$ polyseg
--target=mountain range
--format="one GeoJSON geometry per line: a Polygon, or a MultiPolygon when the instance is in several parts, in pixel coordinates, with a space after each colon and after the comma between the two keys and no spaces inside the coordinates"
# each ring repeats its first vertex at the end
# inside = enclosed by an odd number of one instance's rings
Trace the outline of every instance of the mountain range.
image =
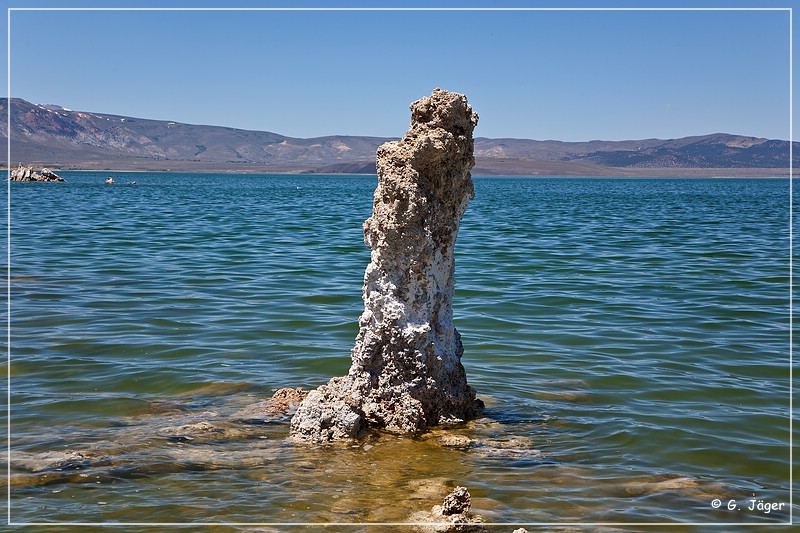
{"type": "MultiPolygon", "coordinates": [[[[330,136],[304,139],[290,137],[266,131],[254,131],[218,126],[193,125],[172,121],[146,119],[88,111],[73,111],[57,105],[35,104],[16,98],[9,99],[0,100],[0,138],[6,143],[10,115],[11,162],[64,169],[109,170],[233,171],[246,172],[375,173],[375,150],[390,138],[359,136],[330,136]]],[[[482,138],[475,138],[476,175],[707,176],[725,175],[787,176],[789,164],[789,142],[721,133],[667,140],[659,139],[573,142],[482,138]]],[[[800,168],[800,142],[793,144],[793,168],[800,168]]]]}

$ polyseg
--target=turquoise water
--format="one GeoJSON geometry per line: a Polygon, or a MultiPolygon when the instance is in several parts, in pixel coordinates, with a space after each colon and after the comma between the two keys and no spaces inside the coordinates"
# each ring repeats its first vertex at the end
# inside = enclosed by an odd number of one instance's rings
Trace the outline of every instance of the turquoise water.
{"type": "Polygon", "coordinates": [[[11,513],[13,522],[324,522],[355,523],[405,521],[413,509],[431,509],[447,486],[466,485],[473,496],[473,510],[492,523],[777,523],[789,520],[789,182],[769,179],[649,179],[475,178],[476,195],[463,220],[457,243],[455,322],[463,337],[467,378],[487,405],[484,419],[458,433],[541,451],[541,459],[441,447],[432,440],[381,437],[351,448],[311,449],[286,443],[286,423],[250,428],[245,438],[192,444],[160,438],[156,429],[187,417],[223,415],[287,386],[315,387],[346,372],[361,310],[360,290],[370,251],[363,246],[361,224],[370,214],[376,177],[87,173],[64,173],[67,184],[11,183],[11,447],[27,455],[79,449],[109,457],[109,465],[72,465],[69,471],[32,472],[12,464],[11,513]],[[768,513],[748,509],[750,499],[785,505],[768,513]],[[411,494],[423,482],[435,488],[411,494]],[[108,174],[119,184],[102,184],[108,174]]]}

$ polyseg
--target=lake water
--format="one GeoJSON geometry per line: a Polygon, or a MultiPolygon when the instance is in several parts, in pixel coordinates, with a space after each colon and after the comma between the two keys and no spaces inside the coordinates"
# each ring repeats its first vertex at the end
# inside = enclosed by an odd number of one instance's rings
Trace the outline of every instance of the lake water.
{"type": "Polygon", "coordinates": [[[789,402],[789,180],[753,179],[657,179],[475,178],[476,197],[464,216],[456,248],[455,323],[463,337],[468,380],[488,406],[481,421],[453,430],[479,444],[465,449],[442,447],[435,438],[414,439],[383,435],[347,447],[319,448],[287,443],[287,423],[248,425],[235,437],[196,441],[164,437],[164,428],[204,419],[221,419],[285,386],[312,388],[346,372],[362,306],[361,286],[370,251],[363,245],[361,224],[370,214],[377,177],[63,172],[68,184],[11,183],[11,448],[23,459],[11,461],[11,522],[233,523],[236,531],[287,531],[290,523],[361,524],[326,531],[379,531],[372,523],[405,522],[414,510],[429,509],[457,484],[469,488],[475,512],[504,532],[523,524],[546,523],[548,532],[574,524],[623,524],[595,530],[643,530],[646,523],[722,524],[778,524],[789,520],[790,459],[789,402]],[[88,458],[55,468],[33,468],[30,463],[71,450],[88,458]],[[102,183],[110,174],[118,185],[102,183]]]}

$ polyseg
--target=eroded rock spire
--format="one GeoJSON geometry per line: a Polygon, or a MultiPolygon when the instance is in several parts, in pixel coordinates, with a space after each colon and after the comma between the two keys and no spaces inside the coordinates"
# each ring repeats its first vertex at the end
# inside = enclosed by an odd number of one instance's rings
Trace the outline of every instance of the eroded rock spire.
{"type": "Polygon", "coordinates": [[[393,432],[415,434],[430,426],[452,424],[474,417],[482,405],[467,382],[461,360],[463,345],[452,321],[452,301],[454,290],[454,247],[461,217],[474,193],[470,172],[474,164],[472,132],[478,121],[465,96],[436,88],[431,95],[411,104],[411,127],[401,140],[386,143],[377,149],[378,186],[375,191],[372,216],[364,222],[365,243],[371,248],[371,260],[365,271],[363,294],[365,309],[359,320],[360,329],[352,353],[352,364],[347,376],[335,378],[308,394],[291,421],[292,438],[319,442],[356,437],[369,426],[393,432]]]}

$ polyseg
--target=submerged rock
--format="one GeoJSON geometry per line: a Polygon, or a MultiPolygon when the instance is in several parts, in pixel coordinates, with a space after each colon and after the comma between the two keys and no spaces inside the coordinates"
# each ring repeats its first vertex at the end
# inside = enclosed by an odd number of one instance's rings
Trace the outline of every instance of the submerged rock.
{"type": "Polygon", "coordinates": [[[499,438],[481,434],[482,432],[474,430],[478,425],[471,421],[466,427],[470,429],[471,437],[463,434],[446,432],[442,430],[433,430],[422,436],[423,440],[448,448],[462,451],[475,456],[518,463],[523,462],[547,464],[556,464],[556,461],[547,457],[539,450],[534,447],[534,443],[530,439],[517,437],[507,438],[499,438]]]}
{"type": "Polygon", "coordinates": [[[474,445],[475,441],[464,435],[452,434],[446,434],[439,437],[439,443],[445,447],[449,447],[462,449],[466,449],[474,445]]]}
{"type": "Polygon", "coordinates": [[[246,430],[228,427],[204,421],[180,425],[165,427],[158,430],[156,435],[178,442],[223,442],[246,438],[250,434],[246,430]]]}
{"type": "MultiPolygon", "coordinates": [[[[84,434],[75,434],[72,439],[80,444],[65,450],[12,450],[11,474],[7,480],[9,484],[34,486],[70,482],[92,483],[102,479],[115,479],[201,468],[205,469],[228,468],[265,464],[272,460],[277,446],[267,444],[278,432],[283,440],[291,409],[299,403],[306,394],[302,389],[285,388],[277,390],[271,398],[243,406],[223,404],[221,412],[192,410],[190,405],[170,401],[150,402],[148,412],[118,420],[106,440],[96,440],[84,434]],[[270,422],[284,423],[283,429],[270,422]],[[221,444],[226,446],[224,453],[220,453],[221,444]]],[[[224,391],[241,390],[241,386],[227,384],[195,389],[193,397],[203,396],[207,399],[198,403],[202,405],[212,396],[224,395],[224,391]]]]}
{"type": "Polygon", "coordinates": [[[483,405],[468,385],[461,359],[464,348],[452,321],[452,300],[454,289],[454,247],[461,217],[474,193],[470,170],[474,165],[472,132],[478,120],[464,95],[436,89],[432,94],[411,104],[412,118],[410,129],[401,140],[383,144],[377,151],[378,186],[374,195],[373,215],[364,222],[365,243],[373,250],[364,277],[363,297],[365,308],[359,320],[360,329],[352,353],[352,364],[347,376],[335,378],[308,395],[292,419],[291,432],[294,439],[319,442],[356,437],[369,427],[413,435],[431,426],[456,424],[475,416],[483,405]]]}
{"type": "Polygon", "coordinates": [[[286,414],[292,412],[309,393],[301,388],[283,388],[276,391],[271,398],[259,402],[248,406],[234,414],[234,418],[239,421],[249,424],[263,424],[280,421],[284,418],[286,414]]]}
{"type": "Polygon", "coordinates": [[[34,454],[18,451],[14,451],[15,466],[25,471],[35,473],[50,471],[60,471],[77,470],[95,466],[106,466],[112,464],[112,460],[110,456],[89,451],[65,450],[63,451],[53,451],[34,454]]]}

